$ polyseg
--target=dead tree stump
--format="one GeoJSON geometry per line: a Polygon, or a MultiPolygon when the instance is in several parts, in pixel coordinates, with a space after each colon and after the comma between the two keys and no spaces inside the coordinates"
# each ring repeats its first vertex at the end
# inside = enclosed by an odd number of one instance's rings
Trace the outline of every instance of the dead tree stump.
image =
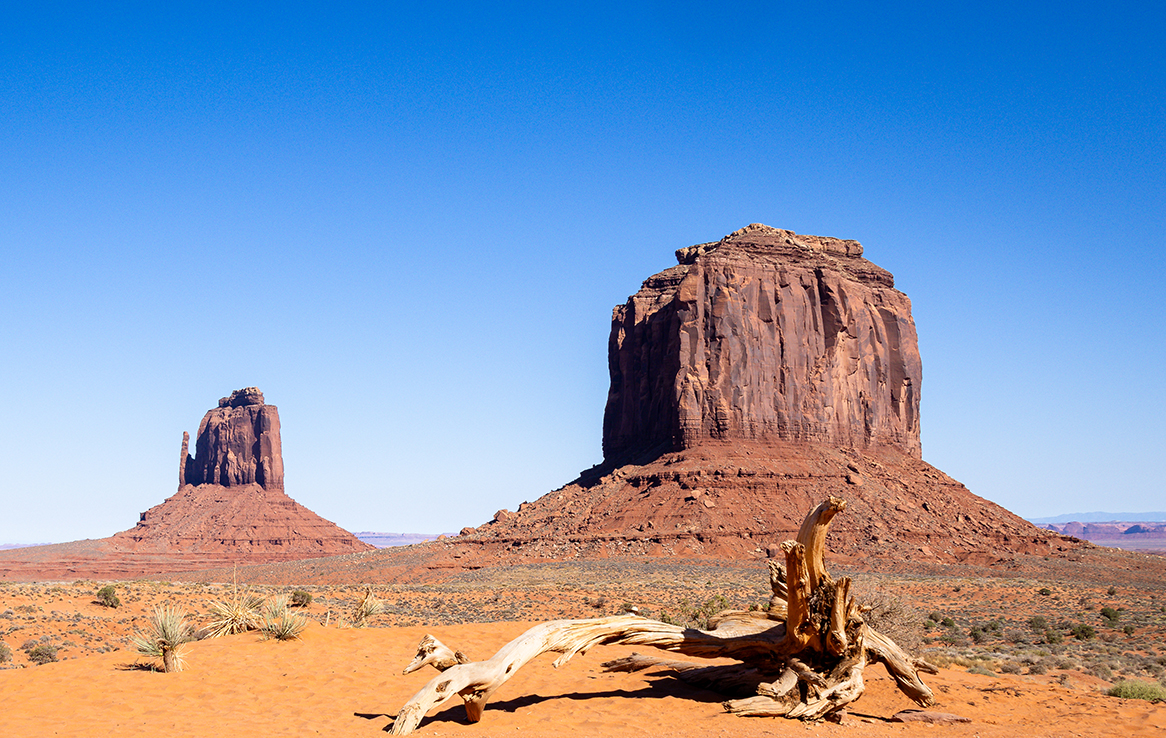
{"type": "Polygon", "coordinates": [[[729,657],[742,663],[729,666],[709,666],[639,655],[603,664],[609,670],[626,672],[662,667],[695,684],[742,697],[724,702],[726,711],[743,716],[781,716],[806,720],[819,720],[857,700],[864,692],[863,671],[868,663],[883,662],[901,691],[922,707],[933,704],[933,694],[918,676],[928,665],[914,660],[888,638],[865,624],[846,577],[834,581],[822,562],[826,535],[831,519],[847,505],[843,499],[831,497],[809,512],[795,540],[782,543],[786,563],[770,562],[771,601],[768,611],[724,611],[712,620],[709,631],[686,628],[631,615],[579,620],[550,621],[531,628],[486,661],[467,663],[466,657],[426,635],[405,674],[430,664],[442,671],[401,708],[392,725],[392,734],[404,735],[414,731],[426,713],[458,694],[463,698],[469,721],[478,722],[491,695],[527,662],[544,653],[559,653],[555,667],[599,644],[644,645],[697,657],[729,657]]]}

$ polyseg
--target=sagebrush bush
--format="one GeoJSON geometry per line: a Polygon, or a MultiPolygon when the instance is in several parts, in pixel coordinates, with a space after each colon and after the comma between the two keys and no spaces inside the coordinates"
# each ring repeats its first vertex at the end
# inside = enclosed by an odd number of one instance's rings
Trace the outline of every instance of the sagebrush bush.
{"type": "Polygon", "coordinates": [[[295,607],[307,607],[312,603],[313,597],[311,593],[303,590],[296,590],[291,594],[290,601],[290,606],[295,607]]]}
{"type": "Polygon", "coordinates": [[[115,608],[119,607],[121,603],[120,599],[117,595],[114,585],[110,584],[102,587],[97,591],[96,596],[99,603],[108,608],[115,608]]]}
{"type": "Polygon", "coordinates": [[[28,659],[35,664],[40,665],[58,661],[58,648],[49,644],[38,644],[27,650],[28,659]]]}
{"type": "Polygon", "coordinates": [[[12,660],[12,650],[4,643],[0,641],[0,663],[6,663],[12,660]]]}
{"type": "Polygon", "coordinates": [[[1139,680],[1121,680],[1113,685],[1105,694],[1125,699],[1139,699],[1151,701],[1166,701],[1166,689],[1160,685],[1139,680]]]}
{"type": "Polygon", "coordinates": [[[1087,624],[1077,624],[1071,628],[1071,633],[1077,640],[1088,640],[1093,638],[1096,636],[1096,632],[1094,628],[1087,624]]]}

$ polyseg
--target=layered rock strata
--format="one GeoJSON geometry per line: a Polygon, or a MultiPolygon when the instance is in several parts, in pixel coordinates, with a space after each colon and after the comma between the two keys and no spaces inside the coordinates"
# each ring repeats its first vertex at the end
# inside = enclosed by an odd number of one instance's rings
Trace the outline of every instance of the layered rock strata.
{"type": "Polygon", "coordinates": [[[891,446],[920,457],[919,394],[922,371],[909,299],[895,288],[892,274],[862,258],[863,248],[857,241],[802,235],[754,223],[716,242],[680,249],[676,254],[679,264],[649,278],[635,295],[614,310],[609,345],[610,386],[603,426],[603,454],[608,463],[628,460],[640,454],[691,448],[708,440],[795,441],[850,447],[891,446]]]}

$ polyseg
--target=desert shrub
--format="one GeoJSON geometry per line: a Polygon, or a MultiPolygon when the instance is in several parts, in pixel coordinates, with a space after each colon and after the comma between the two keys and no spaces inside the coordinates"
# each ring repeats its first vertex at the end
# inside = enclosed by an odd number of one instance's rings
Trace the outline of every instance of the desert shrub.
{"type": "Polygon", "coordinates": [[[0,613],[0,618],[11,619],[15,619],[15,612],[9,608],[0,613]]]}
{"type": "Polygon", "coordinates": [[[8,662],[12,660],[12,652],[10,648],[4,643],[0,641],[0,663],[4,663],[8,662]]]}
{"type": "Polygon", "coordinates": [[[1038,594],[1042,596],[1051,596],[1052,592],[1049,588],[1043,587],[1038,590],[1038,594]]]}
{"type": "Polygon", "coordinates": [[[20,647],[21,650],[27,651],[37,646],[40,642],[35,639],[28,639],[24,641],[20,647]]]}
{"type": "Polygon", "coordinates": [[[261,595],[245,590],[241,591],[235,586],[229,598],[208,601],[207,605],[212,619],[206,626],[206,636],[213,638],[259,629],[263,625],[262,610],[265,600],[261,595]]]}
{"type": "Polygon", "coordinates": [[[161,659],[164,672],[169,673],[183,670],[185,645],[193,639],[193,627],[186,619],[184,613],[176,608],[164,607],[156,607],[147,621],[147,630],[135,633],[131,638],[131,643],[140,655],[161,659]]]}
{"type": "Polygon", "coordinates": [[[1111,585],[1108,589],[1107,591],[1107,595],[1112,596],[1116,595],[1117,590],[1115,586],[1111,585]]]}
{"type": "Polygon", "coordinates": [[[290,612],[284,603],[274,603],[266,609],[264,616],[264,623],[261,630],[268,639],[289,640],[298,639],[307,624],[307,617],[290,612]]]}
{"type": "Polygon", "coordinates": [[[1088,640],[1093,638],[1096,636],[1096,632],[1094,628],[1087,624],[1076,624],[1071,629],[1071,633],[1077,640],[1088,640]]]}
{"type": "Polygon", "coordinates": [[[1120,611],[1109,607],[1103,607],[1101,611],[1102,617],[1107,621],[1107,625],[1114,626],[1120,617],[1120,611]]]}
{"type": "Polygon", "coordinates": [[[931,612],[928,616],[928,618],[931,622],[938,623],[944,618],[939,612],[931,612]]]}
{"type": "Polygon", "coordinates": [[[1028,622],[1030,629],[1037,633],[1041,633],[1049,628],[1049,624],[1045,617],[1037,615],[1039,616],[1033,616],[1028,622]]]}
{"type": "Polygon", "coordinates": [[[917,653],[922,645],[924,619],[919,611],[899,598],[883,591],[876,590],[861,597],[861,603],[864,612],[863,616],[868,626],[885,635],[909,653],[917,653]]]}
{"type": "Polygon", "coordinates": [[[999,670],[1003,673],[1012,674],[1020,674],[1022,670],[1022,665],[1018,662],[1009,660],[1002,663],[999,670]]]}
{"type": "Polygon", "coordinates": [[[981,664],[976,664],[968,668],[968,673],[992,676],[995,672],[981,664]]]}
{"type": "Polygon", "coordinates": [[[1113,679],[1113,673],[1109,666],[1103,663],[1099,663],[1094,665],[1089,669],[1089,673],[1103,680],[1110,681],[1113,679]]]}
{"type": "Polygon", "coordinates": [[[1135,628],[1132,624],[1128,624],[1123,627],[1123,632],[1128,636],[1133,636],[1135,633],[1135,628]]]}
{"type": "Polygon", "coordinates": [[[1028,673],[1036,675],[1044,674],[1047,672],[1047,668],[1046,664],[1042,661],[1030,665],[1028,669],[1028,673]]]}
{"type": "Polygon", "coordinates": [[[27,650],[28,659],[35,664],[40,665],[58,661],[58,648],[49,644],[38,644],[27,650]]]}
{"type": "Polygon", "coordinates": [[[1004,634],[1004,638],[1010,643],[1021,645],[1031,643],[1030,638],[1024,631],[1017,629],[1009,629],[1004,634]]]}
{"type": "Polygon", "coordinates": [[[1064,639],[1063,635],[1059,631],[1052,629],[1045,630],[1044,636],[1043,636],[1045,643],[1053,645],[1062,643],[1064,639]]]}
{"type": "Polygon", "coordinates": [[[949,628],[955,627],[955,623],[953,619],[949,617],[944,617],[941,622],[941,626],[942,625],[949,628]]]}
{"type": "Polygon", "coordinates": [[[307,607],[312,603],[313,597],[311,593],[303,590],[296,590],[292,592],[289,605],[292,607],[307,607]]]}
{"type": "Polygon", "coordinates": [[[1105,694],[1125,699],[1139,699],[1151,701],[1166,701],[1166,689],[1160,685],[1138,680],[1121,680],[1113,685],[1105,694]]]}
{"type": "Polygon", "coordinates": [[[989,634],[982,627],[977,625],[970,629],[968,635],[974,643],[980,644],[989,638],[989,634]]]}
{"type": "Polygon", "coordinates": [[[96,592],[96,596],[99,603],[108,608],[115,608],[119,607],[121,603],[120,599],[117,595],[114,585],[110,584],[102,587],[96,592]]]}
{"type": "Polygon", "coordinates": [[[383,602],[373,595],[371,587],[366,589],[365,595],[353,610],[351,621],[353,627],[360,628],[366,626],[370,618],[384,611],[384,607],[383,602]]]}

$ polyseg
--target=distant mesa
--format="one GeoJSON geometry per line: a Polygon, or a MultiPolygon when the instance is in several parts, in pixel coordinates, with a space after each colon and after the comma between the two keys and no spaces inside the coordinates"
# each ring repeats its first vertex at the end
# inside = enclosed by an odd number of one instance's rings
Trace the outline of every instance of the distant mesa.
{"type": "Polygon", "coordinates": [[[367,551],[375,548],[292,500],[285,492],[279,416],[276,406],[266,404],[258,388],[250,387],[235,391],[206,413],[199,427],[193,456],[189,454],[189,433],[183,433],[176,494],[141,514],[136,527],[104,539],[0,552],[0,578],[124,578],[167,572],[184,572],[240,564],[270,563],[367,551]]]}

